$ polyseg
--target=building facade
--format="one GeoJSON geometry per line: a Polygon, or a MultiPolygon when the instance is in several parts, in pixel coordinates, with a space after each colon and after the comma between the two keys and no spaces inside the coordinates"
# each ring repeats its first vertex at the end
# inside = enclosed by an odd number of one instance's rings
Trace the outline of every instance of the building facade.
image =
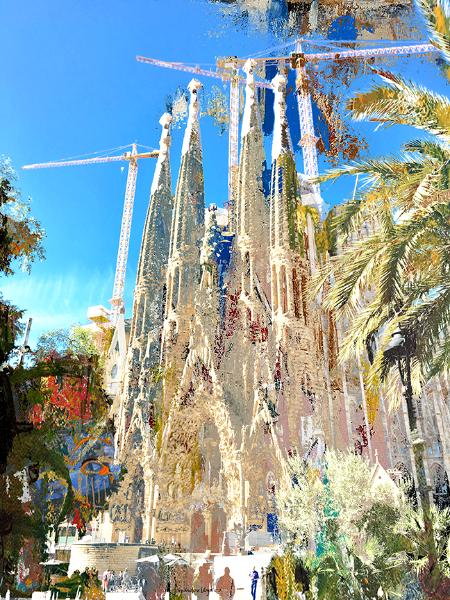
{"type": "MultiPolygon", "coordinates": [[[[170,116],[161,118],[163,131],[141,248],[130,336],[116,421],[119,460],[127,468],[120,489],[109,501],[114,540],[174,542],[191,551],[223,551],[228,545],[243,544],[246,533],[257,530],[261,544],[269,543],[276,532],[275,492],[278,480],[285,475],[286,459],[292,452],[302,453],[306,460],[317,461],[327,447],[353,450],[382,465],[393,477],[415,472],[405,411],[389,412],[381,393],[375,397],[366,391],[364,362],[341,366],[336,359],[342,327],[307,296],[307,286],[318,261],[309,211],[303,206],[286,113],[286,76],[280,72],[272,82],[275,95],[270,194],[264,194],[263,173],[266,167],[258,99],[253,76],[254,64],[250,61],[244,66],[247,75],[246,98],[242,127],[237,199],[234,213],[235,232],[218,224],[216,206],[205,207],[198,93],[202,85],[194,79],[189,86],[191,97],[176,191],[172,198],[170,168],[170,116]]],[[[429,451],[425,462],[431,490],[445,485],[449,454],[445,432],[450,421],[444,381],[434,383],[421,405],[421,426],[429,451]]]]}

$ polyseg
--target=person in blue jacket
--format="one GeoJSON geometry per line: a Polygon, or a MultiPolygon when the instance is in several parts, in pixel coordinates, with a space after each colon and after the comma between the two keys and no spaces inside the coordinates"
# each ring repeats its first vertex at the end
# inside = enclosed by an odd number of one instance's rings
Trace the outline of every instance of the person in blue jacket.
{"type": "Polygon", "coordinates": [[[254,566],[251,575],[250,573],[251,583],[251,590],[252,600],[256,600],[256,593],[257,585],[259,577],[259,573],[254,566]]]}

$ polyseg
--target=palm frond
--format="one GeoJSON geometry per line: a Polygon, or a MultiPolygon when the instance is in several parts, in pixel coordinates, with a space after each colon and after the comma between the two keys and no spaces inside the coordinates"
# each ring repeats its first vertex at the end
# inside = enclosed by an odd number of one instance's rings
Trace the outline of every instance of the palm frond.
{"type": "Polygon", "coordinates": [[[368,282],[372,280],[373,273],[377,266],[377,261],[378,255],[384,251],[385,242],[382,236],[374,235],[371,238],[358,242],[352,246],[333,262],[334,268],[335,280],[334,284],[325,296],[323,302],[325,308],[331,310],[339,311],[346,305],[357,306],[362,294],[368,287],[368,282]]]}
{"type": "Polygon", "coordinates": [[[408,142],[403,145],[404,151],[408,153],[418,153],[436,159],[442,163],[447,162],[450,158],[450,151],[447,145],[435,141],[416,139],[408,142]]]}
{"type": "Polygon", "coordinates": [[[401,328],[413,332],[416,339],[416,355],[421,361],[428,373],[434,364],[436,355],[442,351],[442,343],[448,335],[450,328],[450,283],[448,279],[439,289],[431,290],[427,297],[409,308],[399,322],[401,328]]]}
{"type": "Polygon", "coordinates": [[[425,18],[428,30],[431,37],[431,41],[443,54],[444,58],[449,65],[450,63],[450,3],[446,0],[416,0],[420,10],[425,18]]]}
{"type": "Polygon", "coordinates": [[[339,351],[339,360],[343,362],[356,357],[360,357],[364,355],[366,351],[366,340],[373,334],[378,332],[386,321],[392,314],[393,310],[391,306],[385,305],[380,305],[378,298],[376,298],[363,309],[351,320],[346,328],[344,337],[342,339],[339,351]]]}
{"type": "Polygon", "coordinates": [[[449,99],[401,77],[385,71],[373,69],[384,81],[386,85],[377,85],[367,92],[358,94],[348,102],[347,107],[352,112],[352,116],[357,120],[366,120],[384,123],[388,125],[402,124],[412,126],[437,136],[447,143],[450,141],[450,103],[449,99]]]}
{"type": "Polygon", "coordinates": [[[332,271],[330,263],[326,263],[326,264],[319,268],[311,279],[309,280],[307,288],[307,297],[310,302],[319,302],[319,303],[323,302],[323,296],[326,292],[329,287],[330,281],[332,277],[332,271]]]}
{"type": "Polygon", "coordinates": [[[417,255],[423,252],[423,242],[427,237],[434,224],[437,205],[422,206],[408,215],[408,219],[396,225],[390,238],[385,239],[385,250],[378,270],[379,280],[377,284],[380,295],[380,302],[389,303],[397,300],[404,303],[406,299],[406,286],[411,276],[411,270],[417,255]]]}
{"type": "Polygon", "coordinates": [[[431,379],[431,378],[440,374],[448,374],[450,371],[450,333],[449,331],[446,338],[442,340],[440,344],[436,349],[433,357],[429,364],[428,370],[426,373],[427,380],[431,379]]]}
{"type": "Polygon", "coordinates": [[[321,183],[338,178],[345,175],[366,175],[368,184],[381,180],[385,181],[392,180],[398,181],[403,177],[407,176],[409,172],[414,170],[419,161],[412,162],[410,165],[397,157],[386,157],[381,159],[368,159],[351,162],[353,163],[329,170],[324,174],[316,178],[310,178],[311,182],[316,183],[321,183]]]}

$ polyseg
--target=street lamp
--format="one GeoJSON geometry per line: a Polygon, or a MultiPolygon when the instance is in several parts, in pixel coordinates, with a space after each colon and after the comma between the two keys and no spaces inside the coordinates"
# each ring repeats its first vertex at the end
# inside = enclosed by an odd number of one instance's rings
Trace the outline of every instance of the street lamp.
{"type": "Polygon", "coordinates": [[[391,339],[384,351],[385,357],[396,361],[400,376],[401,381],[404,388],[404,394],[407,405],[410,424],[411,432],[416,431],[417,427],[417,414],[416,407],[414,402],[411,378],[411,359],[412,343],[409,338],[398,328],[392,335],[391,339]]]}

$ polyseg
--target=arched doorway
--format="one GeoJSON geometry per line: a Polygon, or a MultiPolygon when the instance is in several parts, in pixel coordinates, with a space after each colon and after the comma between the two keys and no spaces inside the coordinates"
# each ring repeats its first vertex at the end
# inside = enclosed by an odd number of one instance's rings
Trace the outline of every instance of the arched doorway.
{"type": "Polygon", "coordinates": [[[430,471],[433,499],[436,506],[442,509],[450,506],[450,491],[448,477],[442,465],[438,464],[434,464],[431,468],[430,471]]]}

